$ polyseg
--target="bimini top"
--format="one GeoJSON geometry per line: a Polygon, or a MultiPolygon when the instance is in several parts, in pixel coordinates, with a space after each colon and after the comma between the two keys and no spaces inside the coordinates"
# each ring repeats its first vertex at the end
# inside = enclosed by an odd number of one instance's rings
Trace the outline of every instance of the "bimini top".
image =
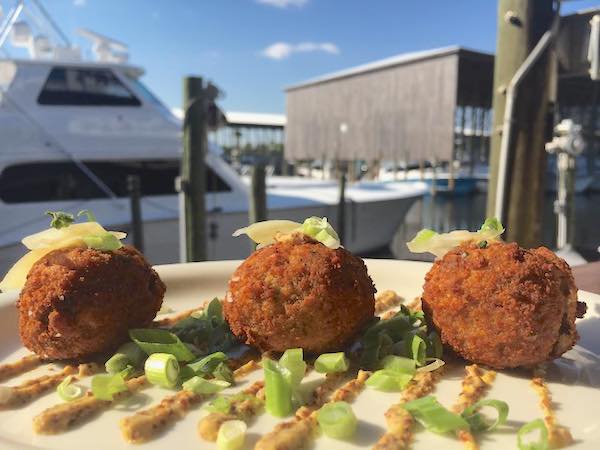
{"type": "Polygon", "coordinates": [[[493,57],[493,54],[473,50],[459,46],[449,46],[429,50],[406,53],[401,54],[379,60],[323,75],[295,84],[285,87],[285,91],[289,91],[313,85],[327,82],[388,68],[405,64],[408,64],[428,59],[441,57],[459,53],[471,53],[475,55],[482,55],[488,57],[493,57]]]}

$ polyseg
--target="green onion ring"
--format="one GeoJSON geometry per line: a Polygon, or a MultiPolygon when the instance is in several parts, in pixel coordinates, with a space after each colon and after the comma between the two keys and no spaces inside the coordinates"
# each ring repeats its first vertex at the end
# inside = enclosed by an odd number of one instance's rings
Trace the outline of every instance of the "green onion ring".
{"type": "Polygon", "coordinates": [[[173,388],[177,385],[179,377],[180,369],[177,359],[174,355],[166,353],[154,353],[146,360],[144,368],[146,377],[151,384],[169,388],[173,388]]]}
{"type": "Polygon", "coordinates": [[[543,419],[537,419],[522,426],[517,433],[517,444],[519,450],[548,450],[549,446],[548,431],[543,419]],[[539,429],[540,437],[538,441],[527,443],[523,442],[523,438],[534,431],[539,429]]]}
{"type": "Polygon", "coordinates": [[[72,401],[83,396],[83,390],[80,386],[76,386],[72,384],[73,376],[69,374],[57,387],[57,392],[61,399],[65,401],[72,401]]]}
{"type": "Polygon", "coordinates": [[[297,388],[305,375],[307,366],[303,359],[303,348],[296,348],[294,349],[287,349],[283,354],[279,360],[279,366],[287,370],[289,375],[289,382],[292,388],[293,389],[297,388]]]}
{"type": "Polygon", "coordinates": [[[337,402],[328,403],[321,407],[317,414],[317,420],[324,434],[329,437],[337,439],[348,439],[354,435],[357,427],[357,419],[350,405],[342,401],[337,402]]]}
{"type": "Polygon", "coordinates": [[[275,361],[265,358],[262,363],[264,372],[265,394],[265,407],[268,413],[277,417],[284,417],[288,415],[292,412],[292,388],[288,380],[292,377],[287,369],[283,368],[275,361]]]}
{"type": "Polygon", "coordinates": [[[335,353],[329,353],[321,354],[315,361],[314,366],[315,370],[319,373],[337,373],[346,372],[349,367],[349,361],[344,352],[339,352],[335,353]]]}
{"type": "Polygon", "coordinates": [[[374,372],[365,384],[373,389],[385,392],[400,392],[408,383],[412,379],[413,375],[409,373],[403,373],[387,369],[383,369],[374,372]]]}
{"type": "Polygon", "coordinates": [[[219,392],[231,385],[229,382],[221,380],[213,379],[209,380],[199,376],[195,376],[183,383],[182,388],[189,391],[193,392],[197,394],[211,394],[219,392]]]}
{"type": "Polygon", "coordinates": [[[217,445],[220,450],[238,450],[242,448],[244,444],[247,427],[247,424],[241,420],[229,420],[221,424],[217,436],[217,445]]]}
{"type": "Polygon", "coordinates": [[[465,409],[462,414],[463,418],[468,421],[473,432],[491,431],[505,423],[507,419],[509,411],[509,407],[507,403],[503,401],[491,399],[486,400],[481,400],[470,406],[465,409]],[[487,422],[483,416],[483,415],[478,412],[481,408],[487,406],[494,408],[497,412],[497,416],[495,421],[491,423],[487,422]]]}

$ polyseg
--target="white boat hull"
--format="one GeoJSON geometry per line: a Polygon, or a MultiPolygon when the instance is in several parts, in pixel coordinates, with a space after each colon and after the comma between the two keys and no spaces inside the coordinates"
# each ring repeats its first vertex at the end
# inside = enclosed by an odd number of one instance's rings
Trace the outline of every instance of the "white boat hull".
{"type": "MultiPolygon", "coordinates": [[[[404,219],[410,207],[420,195],[416,195],[403,198],[392,198],[366,202],[348,201],[346,205],[346,230],[344,244],[350,251],[358,254],[365,253],[385,247],[392,241],[394,234],[404,219]]],[[[176,197],[170,196],[165,198],[153,199],[145,199],[142,206],[144,215],[144,251],[149,261],[153,264],[180,262],[179,221],[164,208],[170,207],[171,212],[176,206],[176,197]]],[[[246,210],[227,212],[216,212],[207,214],[207,252],[209,260],[242,259],[248,256],[252,249],[251,243],[244,237],[235,238],[231,236],[234,231],[248,224],[248,214],[246,210]]],[[[104,223],[109,229],[129,231],[129,209],[126,198],[115,201],[109,200],[79,202],[76,208],[93,210],[99,218],[111,218],[104,223]]],[[[292,207],[269,208],[269,219],[285,219],[301,221],[310,216],[327,217],[337,227],[337,204],[316,203],[311,205],[292,207]]],[[[21,213],[41,218],[13,231],[21,237],[47,227],[48,219],[40,215],[43,210],[62,206],[67,211],[75,208],[53,203],[43,206],[39,204],[15,205],[14,208],[33,209],[21,213]]],[[[15,261],[27,250],[15,239],[14,243],[0,247],[0,273],[6,272],[15,261]]],[[[7,209],[11,206],[4,205],[2,209],[7,209]]]]}

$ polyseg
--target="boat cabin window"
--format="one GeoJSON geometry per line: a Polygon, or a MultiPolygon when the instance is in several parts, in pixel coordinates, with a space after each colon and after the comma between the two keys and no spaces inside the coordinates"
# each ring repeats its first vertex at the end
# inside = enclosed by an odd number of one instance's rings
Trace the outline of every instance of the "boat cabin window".
{"type": "Polygon", "coordinates": [[[42,105],[96,106],[140,106],[142,102],[108,69],[62,67],[53,67],[38,97],[38,103],[42,105]]]}
{"type": "MultiPolygon", "coordinates": [[[[86,200],[108,198],[101,189],[72,162],[47,162],[43,163],[20,164],[6,167],[0,175],[0,200],[6,203],[39,202],[75,200],[86,200]]],[[[127,175],[140,175],[142,196],[172,195],[176,193],[174,187],[175,178],[180,174],[179,160],[161,160],[152,161],[93,162],[83,162],[87,167],[99,178],[119,197],[127,197],[127,175]]],[[[207,167],[207,192],[220,192],[231,191],[229,185],[209,167],[207,167]]]]}

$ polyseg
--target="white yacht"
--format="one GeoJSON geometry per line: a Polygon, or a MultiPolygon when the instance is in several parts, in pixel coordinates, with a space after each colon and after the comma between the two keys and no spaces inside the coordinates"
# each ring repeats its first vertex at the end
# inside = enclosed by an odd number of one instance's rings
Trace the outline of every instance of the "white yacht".
{"type": "MultiPolygon", "coordinates": [[[[76,211],[89,208],[108,228],[128,231],[131,216],[126,186],[126,175],[139,175],[141,180],[145,252],[153,264],[179,261],[178,202],[173,180],[179,173],[181,150],[181,122],[139,81],[145,70],[128,63],[127,45],[87,30],[79,33],[92,41],[94,58],[90,61],[82,58],[80,49],[71,45],[65,35],[59,30],[38,1],[19,0],[5,15],[0,31],[0,140],[0,272],[4,272],[25,250],[19,241],[23,236],[47,228],[46,210],[76,211]],[[52,40],[51,33],[36,29],[42,18],[60,39],[52,40]],[[27,20],[33,13],[38,18],[33,25],[27,20]],[[34,10],[25,15],[26,7],[34,10]]],[[[427,191],[423,183],[359,183],[347,189],[346,246],[352,251],[365,252],[388,245],[412,203],[427,191]]],[[[232,231],[248,224],[248,186],[221,157],[219,148],[212,143],[207,158],[207,200],[208,255],[210,259],[245,258],[251,246],[244,240],[231,238],[232,231]]],[[[331,183],[313,183],[287,179],[280,182],[268,180],[268,200],[269,218],[301,219],[313,215],[335,218],[337,213],[337,187],[331,183]]]]}

